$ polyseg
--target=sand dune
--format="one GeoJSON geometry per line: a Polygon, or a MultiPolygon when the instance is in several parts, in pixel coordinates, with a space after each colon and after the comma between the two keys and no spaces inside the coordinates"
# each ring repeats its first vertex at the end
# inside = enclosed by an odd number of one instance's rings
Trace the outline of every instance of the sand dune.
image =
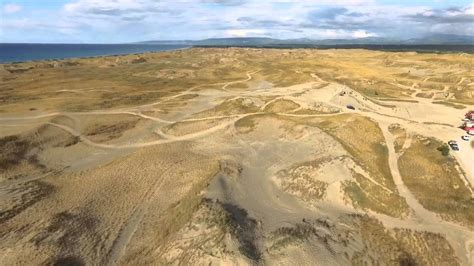
{"type": "Polygon", "coordinates": [[[465,112],[474,108],[471,81],[472,56],[440,54],[393,53],[358,50],[193,49],[145,55],[147,61],[140,64],[106,67],[104,62],[114,58],[77,59],[80,64],[66,64],[61,68],[42,68],[40,63],[26,72],[6,74],[0,85],[6,88],[0,110],[0,134],[0,257],[3,265],[46,264],[96,265],[187,264],[237,265],[276,264],[327,265],[368,264],[472,265],[474,256],[473,143],[459,139],[463,132],[459,127],[465,112]],[[443,144],[452,139],[458,140],[461,151],[442,155],[443,144]],[[405,64],[413,65],[408,72],[405,64]],[[432,63],[442,57],[442,63],[432,63]]]}

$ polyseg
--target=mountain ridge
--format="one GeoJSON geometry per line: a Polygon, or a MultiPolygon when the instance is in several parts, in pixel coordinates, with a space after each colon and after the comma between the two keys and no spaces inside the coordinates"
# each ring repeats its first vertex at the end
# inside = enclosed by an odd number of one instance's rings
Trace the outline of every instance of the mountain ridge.
{"type": "Polygon", "coordinates": [[[474,36],[446,34],[432,34],[420,38],[404,39],[395,39],[380,37],[372,37],[349,39],[322,39],[320,40],[304,38],[294,39],[280,39],[265,37],[240,37],[218,38],[211,38],[200,40],[154,40],[137,42],[143,44],[163,44],[182,45],[205,46],[253,46],[306,45],[474,45],[474,36]]]}

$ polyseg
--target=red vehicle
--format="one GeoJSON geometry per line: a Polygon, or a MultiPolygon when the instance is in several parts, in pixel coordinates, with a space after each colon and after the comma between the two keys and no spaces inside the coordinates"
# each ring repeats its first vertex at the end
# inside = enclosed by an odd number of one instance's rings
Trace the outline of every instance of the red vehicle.
{"type": "Polygon", "coordinates": [[[466,131],[469,135],[474,135],[474,127],[469,128],[465,129],[466,131]]]}
{"type": "Polygon", "coordinates": [[[466,125],[465,125],[463,129],[470,135],[474,135],[474,126],[466,125]]]}

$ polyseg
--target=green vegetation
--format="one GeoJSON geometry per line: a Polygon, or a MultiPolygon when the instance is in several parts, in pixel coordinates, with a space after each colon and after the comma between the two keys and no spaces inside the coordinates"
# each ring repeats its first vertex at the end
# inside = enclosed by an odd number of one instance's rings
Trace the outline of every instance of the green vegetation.
{"type": "Polygon", "coordinates": [[[436,149],[439,151],[440,151],[443,156],[448,156],[450,152],[450,149],[448,145],[446,144],[444,144],[440,146],[436,149]]]}

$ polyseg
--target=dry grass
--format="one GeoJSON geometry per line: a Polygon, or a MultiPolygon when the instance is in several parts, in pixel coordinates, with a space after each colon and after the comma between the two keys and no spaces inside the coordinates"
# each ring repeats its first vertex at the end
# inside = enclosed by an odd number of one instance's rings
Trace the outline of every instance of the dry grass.
{"type": "Polygon", "coordinates": [[[454,159],[449,156],[444,156],[436,149],[444,144],[439,141],[418,136],[414,138],[411,146],[405,151],[399,159],[399,168],[404,182],[423,206],[429,210],[438,213],[445,219],[455,221],[473,228],[474,224],[474,203],[469,190],[466,186],[457,168],[459,167],[454,159]]]}
{"type": "Polygon", "coordinates": [[[388,164],[388,152],[383,135],[377,123],[367,118],[357,115],[340,115],[328,118],[316,125],[337,139],[350,154],[354,157],[355,161],[364,166],[369,173],[373,174],[376,180],[385,186],[392,189],[395,187],[388,164]]]}
{"type": "Polygon", "coordinates": [[[409,210],[406,201],[397,193],[389,192],[380,188],[380,187],[369,180],[361,174],[353,173],[354,181],[347,181],[343,182],[343,188],[345,195],[356,208],[367,209],[375,212],[397,217],[403,217],[407,215],[409,210]]]}
{"type": "Polygon", "coordinates": [[[242,170],[240,165],[232,161],[220,161],[215,173],[193,180],[194,184],[186,195],[165,211],[166,215],[158,225],[161,229],[165,225],[166,231],[159,233],[160,241],[160,246],[157,252],[159,262],[165,264],[183,263],[188,264],[200,264],[213,258],[222,258],[226,256],[236,256],[238,252],[252,260],[259,260],[260,255],[254,243],[257,232],[257,221],[248,215],[246,210],[232,204],[204,198],[202,192],[207,186],[211,178],[219,173],[237,177],[242,170]],[[237,248],[227,246],[224,239],[229,235],[239,244],[237,248]]]}
{"type": "Polygon", "coordinates": [[[322,199],[325,195],[328,183],[318,179],[317,171],[322,165],[331,161],[337,158],[328,157],[325,157],[293,166],[289,169],[281,170],[276,174],[280,181],[280,186],[284,191],[293,195],[306,202],[312,203],[322,199]]]}
{"type": "MultiPolygon", "coordinates": [[[[1,65],[5,70],[0,85],[3,89],[0,93],[1,112],[28,111],[32,108],[42,111],[58,110],[77,111],[131,106],[145,104],[156,101],[166,96],[174,95],[194,86],[245,79],[245,72],[253,70],[262,70],[254,76],[254,81],[265,81],[281,87],[315,81],[311,74],[315,73],[325,80],[345,84],[369,97],[395,99],[404,97],[403,92],[410,92],[390,84],[394,80],[409,86],[429,75],[411,75],[406,68],[418,69],[424,73],[430,73],[430,80],[421,84],[422,88],[441,90],[450,85],[458,103],[474,104],[473,87],[463,84],[455,86],[462,77],[467,77],[472,67],[472,56],[405,53],[393,53],[387,54],[373,51],[351,50],[326,51],[301,49],[297,50],[271,49],[239,49],[195,48],[186,50],[158,53],[149,53],[141,56],[146,61],[132,65],[137,56],[114,56],[98,58],[90,58],[51,62],[44,61],[1,65]],[[451,70],[451,74],[445,75],[446,68],[451,70]]],[[[246,88],[247,83],[234,83],[228,88],[239,90],[246,88]]]]}
{"type": "Polygon", "coordinates": [[[136,126],[140,119],[129,118],[129,119],[122,121],[119,120],[115,122],[110,120],[105,123],[95,123],[91,125],[88,125],[86,129],[84,130],[84,134],[91,140],[97,142],[104,142],[115,139],[119,138],[127,131],[132,129],[136,126]]]}
{"type": "Polygon", "coordinates": [[[353,265],[381,264],[384,265],[459,265],[460,263],[455,254],[454,250],[446,239],[441,235],[428,232],[413,231],[405,229],[396,229],[388,230],[378,221],[367,216],[363,216],[359,218],[359,228],[364,246],[362,250],[355,253],[351,261],[353,265]]]}
{"type": "Polygon", "coordinates": [[[17,136],[13,135],[14,136],[8,136],[0,139],[0,149],[3,151],[0,155],[0,169],[4,171],[13,167],[20,164],[22,161],[29,160],[27,157],[27,154],[30,149],[34,148],[34,144],[31,143],[27,140],[21,139],[17,136]]]}
{"type": "MultiPolygon", "coordinates": [[[[118,264],[206,264],[210,261],[226,257],[256,264],[272,263],[264,252],[287,252],[286,247],[310,244],[320,245],[347,258],[354,248],[358,251],[351,261],[355,264],[426,264],[437,265],[457,262],[451,247],[442,236],[399,229],[387,230],[377,221],[365,218],[339,232],[329,224],[341,224],[339,218],[318,223],[307,222],[306,213],[289,212],[290,217],[276,231],[266,231],[267,222],[273,215],[240,201],[240,192],[254,191],[240,184],[239,173],[247,174],[250,149],[265,157],[268,145],[294,144],[295,148],[308,148],[308,157],[319,148],[334,149],[345,159],[335,162],[336,156],[329,155],[330,163],[324,165],[314,157],[305,163],[297,161],[278,173],[286,177],[279,185],[286,192],[318,207],[328,206],[324,199],[343,199],[360,210],[405,218],[410,209],[398,193],[389,169],[387,147],[378,123],[358,115],[341,115],[316,117],[286,116],[276,113],[317,114],[337,113],[337,108],[317,103],[301,108],[295,98],[305,95],[298,90],[277,100],[280,88],[272,88],[317,81],[312,89],[317,90],[331,82],[344,83],[378,104],[391,107],[382,100],[406,101],[406,95],[414,91],[393,85],[394,80],[405,85],[438,90],[449,86],[449,92],[456,97],[448,102],[473,103],[471,80],[472,56],[396,53],[356,50],[216,49],[193,48],[187,50],[144,54],[137,59],[136,55],[0,65],[0,113],[6,117],[36,115],[57,111],[82,111],[124,108],[171,120],[189,117],[246,115],[234,124],[237,133],[249,133],[256,128],[254,134],[236,135],[232,126],[233,118],[178,122],[161,128],[171,139],[170,143],[146,147],[105,149],[84,143],[64,130],[46,124],[27,130],[12,127],[12,136],[0,138],[0,168],[2,183],[0,217],[3,248],[15,251],[6,253],[5,264],[106,264],[117,242],[122,252],[118,264]],[[220,170],[223,175],[230,176],[230,202],[203,200],[206,188],[220,170]],[[233,168],[219,167],[218,160],[226,156],[235,156],[244,163],[236,162],[233,168]],[[227,123],[229,127],[204,136],[197,133],[227,123]],[[189,141],[171,138],[194,133],[200,138],[189,141]],[[261,103],[275,100],[265,108],[266,114],[260,114],[261,103]],[[247,90],[262,92],[261,96],[248,96],[247,90]],[[214,104],[218,106],[199,113],[195,111],[214,104]],[[335,195],[328,195],[332,188],[340,189],[335,195]],[[247,73],[257,71],[247,83],[247,73]],[[237,138],[227,143],[218,142],[227,138],[237,138]],[[228,98],[231,90],[237,98],[228,98]],[[212,102],[200,101],[207,96],[212,102]],[[37,177],[43,180],[27,181],[37,177]]],[[[407,185],[426,208],[441,214],[444,218],[472,226],[473,204],[451,158],[440,155],[435,145],[415,143],[400,159],[400,168],[407,185]]],[[[119,139],[125,143],[136,144],[158,139],[153,131],[164,123],[130,115],[115,115],[91,115],[72,113],[49,120],[79,131],[90,140],[100,142],[119,139]]],[[[395,137],[395,149],[399,152],[408,135],[403,129],[394,127],[389,130],[395,137]]],[[[334,215],[347,210],[343,202],[337,201],[334,215]]],[[[47,118],[41,118],[32,122],[49,122],[47,118]]],[[[271,169],[281,170],[277,161],[271,169]]]]}
{"type": "Polygon", "coordinates": [[[388,129],[391,134],[394,135],[395,139],[394,144],[394,149],[396,153],[399,153],[404,145],[407,138],[408,137],[405,129],[403,128],[398,124],[391,124],[388,129]]]}
{"type": "Polygon", "coordinates": [[[452,102],[440,101],[434,101],[433,104],[439,104],[455,108],[456,109],[465,109],[466,107],[465,105],[453,103],[452,102]]]}
{"type": "Polygon", "coordinates": [[[299,107],[300,107],[300,105],[291,100],[287,99],[277,99],[266,106],[264,110],[266,112],[277,113],[281,113],[290,112],[294,110],[299,107]]]}
{"type": "Polygon", "coordinates": [[[434,93],[430,92],[421,92],[419,93],[418,93],[415,95],[416,97],[425,98],[431,99],[433,97],[434,93]]]}
{"type": "Polygon", "coordinates": [[[437,91],[443,91],[444,87],[445,87],[445,83],[435,82],[431,81],[423,82],[420,86],[424,89],[425,89],[437,91]]]}
{"type": "Polygon", "coordinates": [[[208,199],[204,199],[187,223],[182,226],[176,233],[178,237],[169,238],[167,245],[163,245],[160,249],[160,262],[164,264],[181,263],[197,263],[197,261],[207,259],[208,252],[217,257],[224,256],[227,252],[223,243],[225,235],[229,229],[229,220],[222,208],[208,199]],[[206,231],[206,235],[197,233],[201,230],[206,231]],[[195,235],[193,237],[186,239],[186,235],[195,235]]]}
{"type": "Polygon", "coordinates": [[[367,118],[356,115],[340,115],[323,120],[315,125],[319,127],[339,141],[352,157],[354,161],[358,164],[377,182],[392,192],[389,193],[360,175],[355,175],[357,182],[351,181],[345,182],[344,190],[352,203],[356,206],[365,209],[370,209],[379,212],[398,217],[408,214],[408,206],[403,198],[399,196],[391,174],[388,162],[388,152],[382,132],[375,122],[367,118]]]}
{"type": "MultiPolygon", "coordinates": [[[[0,179],[15,179],[23,177],[28,177],[37,176],[52,170],[48,165],[41,161],[38,155],[44,150],[52,148],[66,148],[74,145],[78,143],[79,139],[53,126],[45,124],[21,135],[13,135],[0,138],[0,167],[1,172],[0,179]]],[[[55,118],[50,121],[58,123],[60,121],[66,122],[60,118],[55,118]]]]}
{"type": "Polygon", "coordinates": [[[319,114],[332,114],[340,112],[340,109],[323,103],[315,103],[315,104],[311,106],[308,108],[302,108],[292,113],[297,114],[304,114],[308,115],[319,114]]]}
{"type": "Polygon", "coordinates": [[[0,204],[0,223],[3,223],[14,217],[33,205],[37,202],[51,195],[54,191],[54,187],[50,184],[39,181],[32,181],[24,184],[11,186],[7,187],[2,187],[3,194],[2,197],[2,201],[0,204]]]}
{"type": "Polygon", "coordinates": [[[256,120],[264,115],[250,115],[245,117],[244,117],[235,122],[234,127],[235,125],[235,127],[239,133],[248,133],[252,131],[256,128],[257,123],[256,120]]]}
{"type": "Polygon", "coordinates": [[[198,113],[192,116],[197,118],[201,117],[218,116],[225,116],[243,114],[257,112],[259,109],[255,102],[253,98],[237,98],[233,99],[226,100],[212,108],[198,113]]]}
{"type": "Polygon", "coordinates": [[[198,121],[194,121],[176,122],[167,126],[163,127],[162,130],[165,134],[168,134],[174,136],[181,136],[201,131],[206,130],[224,123],[230,119],[224,118],[220,119],[213,119],[198,121]]]}
{"type": "Polygon", "coordinates": [[[249,88],[248,84],[247,84],[243,82],[239,82],[241,83],[236,83],[232,84],[226,88],[230,89],[247,89],[249,88]]]}

